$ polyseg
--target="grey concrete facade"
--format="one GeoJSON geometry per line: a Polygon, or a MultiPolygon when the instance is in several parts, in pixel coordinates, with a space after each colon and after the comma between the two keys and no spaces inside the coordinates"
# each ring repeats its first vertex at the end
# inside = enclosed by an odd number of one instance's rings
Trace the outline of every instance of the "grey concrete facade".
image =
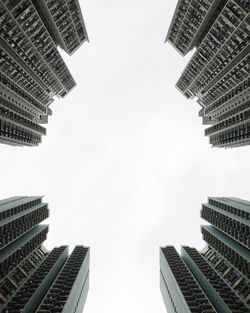
{"type": "MultiPolygon", "coordinates": [[[[180,77],[176,85],[177,89],[181,91],[187,98],[198,97],[198,103],[203,107],[202,114],[204,124],[214,124],[205,131],[205,135],[210,137],[210,143],[215,147],[234,147],[250,144],[250,127],[247,109],[249,108],[250,98],[249,84],[250,74],[249,68],[250,60],[250,8],[249,1],[233,0],[226,1],[216,1],[218,5],[212,20],[203,21],[207,24],[206,31],[201,39],[196,46],[196,50],[180,77]]],[[[196,0],[191,2],[187,1],[187,13],[192,3],[201,6],[200,1],[196,0]]],[[[180,27],[178,32],[186,36],[187,29],[180,27]]],[[[212,1],[205,1],[204,3],[212,5],[212,1]]],[[[171,23],[170,32],[173,27],[171,23]]]]}
{"type": "Polygon", "coordinates": [[[185,312],[189,313],[194,312],[198,312],[214,313],[216,312],[214,308],[204,292],[195,279],[188,267],[173,246],[168,246],[160,249],[160,269],[161,290],[163,297],[164,302],[166,306],[168,313],[174,313],[185,312]]]}
{"type": "MultiPolygon", "coordinates": [[[[41,142],[41,137],[46,133],[40,132],[37,137],[32,130],[23,129],[23,125],[16,125],[19,119],[24,117],[38,126],[37,124],[46,122],[51,111],[48,106],[54,101],[53,96],[64,97],[77,85],[61,56],[57,48],[59,43],[55,41],[50,31],[51,29],[50,24],[46,22],[44,16],[50,16],[50,13],[60,21],[64,20],[66,15],[70,18],[71,22],[62,31],[62,24],[55,23],[60,31],[66,32],[73,41],[71,34],[73,31],[77,34],[78,42],[73,44],[74,50],[82,44],[87,37],[83,19],[78,1],[66,1],[67,14],[63,13],[61,6],[61,1],[56,0],[50,1],[44,1],[24,0],[18,1],[0,0],[0,25],[1,29],[0,40],[0,97],[2,106],[9,110],[11,109],[17,117],[15,123],[7,124],[3,122],[3,129],[0,135],[0,142],[12,145],[28,146],[37,145],[41,142]],[[47,10],[49,5],[50,11],[47,10]]],[[[72,47],[72,43],[68,45],[72,47]]]]}
{"type": "Polygon", "coordinates": [[[61,312],[65,313],[76,312],[82,312],[86,299],[89,287],[89,248],[77,245],[70,256],[68,252],[68,247],[64,246],[47,251],[43,245],[48,232],[48,225],[39,225],[39,223],[46,219],[49,215],[48,204],[42,202],[42,197],[14,197],[0,201],[0,311],[5,313],[10,312],[38,313],[41,312],[61,312]]]}
{"type": "Polygon", "coordinates": [[[161,279],[160,284],[162,294],[168,313],[195,312],[244,313],[250,312],[250,202],[248,201],[236,198],[220,198],[212,197],[208,199],[208,203],[202,205],[201,213],[201,217],[212,225],[203,225],[201,229],[203,238],[207,244],[205,248],[200,252],[193,248],[185,246],[181,247],[181,257],[177,252],[174,247],[170,246],[164,247],[160,249],[160,273],[161,279]]]}
{"type": "Polygon", "coordinates": [[[213,0],[204,0],[200,1],[194,0],[190,1],[184,0],[179,0],[176,7],[166,38],[166,39],[180,54],[184,56],[191,50],[195,47],[198,46],[208,30],[208,25],[212,23],[219,13],[221,8],[226,1],[226,0],[219,1],[213,0]]]}
{"type": "Polygon", "coordinates": [[[58,45],[70,55],[72,55],[88,38],[87,32],[78,0],[64,0],[60,1],[50,0],[32,0],[32,1],[40,13],[44,23],[49,31],[56,45],[58,45]],[[60,14],[58,13],[60,9],[60,14]]]}

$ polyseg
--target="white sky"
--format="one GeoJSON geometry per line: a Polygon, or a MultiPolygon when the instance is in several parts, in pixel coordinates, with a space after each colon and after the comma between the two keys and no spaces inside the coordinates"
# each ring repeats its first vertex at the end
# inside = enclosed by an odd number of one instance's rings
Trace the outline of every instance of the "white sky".
{"type": "Polygon", "coordinates": [[[188,101],[176,90],[174,86],[189,57],[183,59],[171,46],[163,44],[176,2],[172,0],[80,0],[91,43],[85,45],[70,58],[64,56],[79,86],[65,99],[56,101],[52,106],[53,112],[47,128],[47,134],[39,148],[21,148],[2,145],[0,154],[1,198],[17,195],[45,195],[45,201],[49,202],[51,218],[47,221],[50,225],[49,237],[46,244],[47,248],[68,243],[71,248],[76,244],[91,246],[91,266],[90,289],[84,313],[105,312],[161,313],[166,312],[159,290],[159,246],[170,244],[177,245],[186,244],[200,248],[204,247],[200,232],[200,205],[209,196],[236,196],[249,199],[249,163],[250,147],[229,150],[211,149],[207,138],[203,136],[203,127],[198,116],[199,106],[193,101],[188,101]]]}

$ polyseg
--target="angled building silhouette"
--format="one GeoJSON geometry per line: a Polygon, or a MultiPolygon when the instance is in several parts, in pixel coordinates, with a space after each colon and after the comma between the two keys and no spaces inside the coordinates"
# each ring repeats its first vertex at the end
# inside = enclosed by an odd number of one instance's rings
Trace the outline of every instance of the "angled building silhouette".
{"type": "Polygon", "coordinates": [[[1,0],[0,5],[0,25],[1,29],[0,40],[0,108],[5,109],[6,115],[0,113],[0,142],[15,145],[36,145],[40,143],[42,135],[46,135],[45,129],[37,125],[46,123],[51,112],[49,106],[53,101],[53,96],[64,97],[74,88],[76,84],[57,48],[58,44],[71,54],[87,39],[87,35],[78,0],[64,2],[57,0],[50,1],[44,0],[25,0],[17,1],[1,0]],[[29,127],[29,122],[18,122],[24,119],[29,120],[33,127],[29,127]]]}
{"type": "Polygon", "coordinates": [[[58,45],[70,55],[72,55],[88,38],[87,32],[83,18],[78,0],[69,0],[57,1],[46,1],[32,0],[37,9],[40,13],[41,17],[56,45],[58,45]]]}
{"type": "Polygon", "coordinates": [[[70,256],[67,245],[55,248],[51,251],[46,250],[42,243],[46,240],[48,229],[48,225],[39,225],[39,223],[46,219],[49,215],[48,204],[42,202],[42,197],[14,197],[0,201],[0,311],[4,313],[26,312],[28,313],[75,312],[79,313],[82,312],[87,295],[89,282],[89,248],[81,246],[76,246],[70,256]]]}
{"type": "Polygon", "coordinates": [[[209,136],[211,144],[216,147],[231,147],[248,145],[250,141],[249,115],[250,103],[250,72],[249,68],[250,60],[250,9],[249,2],[240,0],[215,1],[201,1],[195,0],[191,1],[179,0],[166,40],[172,44],[183,56],[195,46],[196,50],[175,86],[188,98],[197,97],[202,108],[200,112],[204,124],[213,124],[205,132],[205,136],[209,136]]]}
{"type": "Polygon", "coordinates": [[[198,47],[208,30],[210,25],[216,18],[219,14],[222,7],[225,4],[226,0],[216,1],[218,0],[204,1],[195,1],[179,0],[176,7],[169,29],[166,39],[183,57],[191,50],[195,47],[198,47]]]}
{"type": "Polygon", "coordinates": [[[207,244],[205,248],[200,252],[193,248],[185,246],[181,247],[181,257],[172,245],[160,249],[160,271],[161,291],[168,313],[191,312],[246,313],[250,311],[250,202],[236,198],[208,198],[208,204],[202,204],[201,217],[212,225],[205,225],[201,227],[203,238],[207,244]]]}

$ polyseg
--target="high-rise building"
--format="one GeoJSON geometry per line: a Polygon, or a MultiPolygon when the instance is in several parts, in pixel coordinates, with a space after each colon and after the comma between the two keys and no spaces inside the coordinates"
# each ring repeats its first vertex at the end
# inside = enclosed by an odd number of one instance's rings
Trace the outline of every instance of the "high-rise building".
{"type": "Polygon", "coordinates": [[[201,217],[212,225],[205,225],[201,227],[203,238],[207,244],[205,248],[200,252],[193,248],[185,246],[181,247],[181,257],[172,245],[160,248],[160,282],[162,294],[168,313],[192,312],[221,313],[245,313],[250,312],[250,202],[236,198],[220,198],[212,197],[208,199],[208,204],[202,204],[201,217]]]}
{"type": "Polygon", "coordinates": [[[219,1],[215,0],[203,1],[194,0],[190,1],[186,0],[179,0],[176,7],[169,29],[166,39],[182,56],[186,55],[189,51],[198,46],[208,30],[209,26],[216,18],[220,12],[221,7],[224,5],[227,0],[223,0],[219,1]]]}
{"type": "Polygon", "coordinates": [[[18,312],[29,313],[73,312],[80,313],[82,312],[87,295],[89,283],[89,248],[81,246],[76,246],[70,256],[67,246],[62,246],[49,251],[42,245],[46,239],[48,231],[48,225],[37,225],[47,218],[49,213],[47,204],[42,202],[42,197],[13,197],[0,201],[0,312],[7,313],[14,313],[18,312]]]}
{"type": "Polygon", "coordinates": [[[41,136],[46,133],[44,128],[37,124],[46,123],[48,117],[51,113],[49,106],[52,102],[54,96],[63,97],[72,90],[76,84],[57,48],[58,44],[70,54],[71,54],[88,38],[78,0],[65,1],[53,0],[0,0],[0,26],[1,30],[0,37],[0,108],[5,112],[0,117],[0,142],[16,145],[37,145],[41,140],[41,136]]]}
{"type": "Polygon", "coordinates": [[[58,45],[70,55],[74,53],[88,38],[87,32],[79,4],[78,0],[64,0],[60,1],[48,0],[44,1],[36,0],[32,0],[34,4],[40,13],[40,17],[41,16],[56,45],[58,45]]]}
{"type": "Polygon", "coordinates": [[[250,126],[249,122],[250,96],[250,12],[250,0],[232,0],[222,1],[210,0],[194,1],[179,0],[166,40],[172,44],[176,49],[184,55],[196,45],[196,50],[175,86],[188,98],[197,97],[202,109],[200,113],[204,124],[213,124],[205,131],[205,135],[210,137],[210,143],[217,147],[232,147],[250,144],[250,126]]]}

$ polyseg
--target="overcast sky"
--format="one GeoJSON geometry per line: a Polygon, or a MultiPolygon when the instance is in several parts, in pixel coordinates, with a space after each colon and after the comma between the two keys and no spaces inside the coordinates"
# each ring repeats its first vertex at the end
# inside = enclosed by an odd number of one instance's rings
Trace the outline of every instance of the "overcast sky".
{"type": "Polygon", "coordinates": [[[79,86],[63,100],[56,100],[52,106],[53,115],[49,120],[47,135],[38,148],[20,148],[1,145],[0,163],[1,183],[1,198],[17,195],[44,195],[50,207],[50,217],[46,222],[51,225],[46,247],[51,248],[56,245],[69,244],[71,248],[76,244],[83,244],[91,247],[91,266],[90,289],[84,313],[128,313],[166,313],[159,289],[159,246],[173,244],[178,247],[183,243],[203,249],[200,231],[200,205],[209,196],[238,196],[249,200],[249,163],[250,147],[234,149],[211,149],[198,114],[199,108],[195,101],[185,99],[174,86],[190,56],[183,58],[170,46],[163,43],[177,0],[80,0],[91,43],[85,45],[70,58],[64,54],[67,63],[79,86]]]}

